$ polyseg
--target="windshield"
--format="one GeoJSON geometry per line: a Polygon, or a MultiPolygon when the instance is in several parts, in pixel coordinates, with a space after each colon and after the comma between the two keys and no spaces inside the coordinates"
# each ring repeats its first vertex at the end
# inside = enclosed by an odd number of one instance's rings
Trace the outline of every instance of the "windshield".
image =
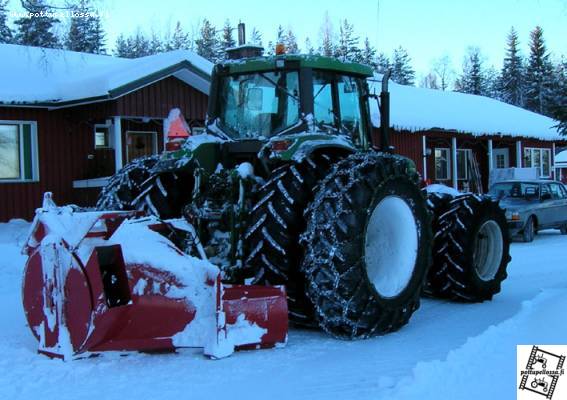
{"type": "Polygon", "coordinates": [[[265,138],[270,137],[298,123],[299,119],[299,80],[297,71],[273,71],[269,72],[229,76],[222,78],[219,89],[220,100],[219,119],[221,127],[230,136],[234,138],[265,138]]]}
{"type": "Polygon", "coordinates": [[[517,199],[530,200],[539,198],[539,184],[535,183],[513,182],[507,182],[503,183],[498,183],[492,186],[489,192],[489,195],[495,198],[500,199],[510,198],[517,199]]]}

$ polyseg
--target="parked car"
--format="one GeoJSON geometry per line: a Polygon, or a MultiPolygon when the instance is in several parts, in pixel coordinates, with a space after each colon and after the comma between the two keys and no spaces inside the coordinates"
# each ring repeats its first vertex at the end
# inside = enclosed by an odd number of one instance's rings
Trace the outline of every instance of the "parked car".
{"type": "Polygon", "coordinates": [[[500,200],[501,207],[505,209],[510,233],[512,237],[520,235],[525,242],[531,242],[540,229],[560,229],[562,234],[567,234],[567,188],[561,182],[546,180],[527,180],[525,181],[503,181],[493,184],[489,191],[489,195],[500,200]]]}

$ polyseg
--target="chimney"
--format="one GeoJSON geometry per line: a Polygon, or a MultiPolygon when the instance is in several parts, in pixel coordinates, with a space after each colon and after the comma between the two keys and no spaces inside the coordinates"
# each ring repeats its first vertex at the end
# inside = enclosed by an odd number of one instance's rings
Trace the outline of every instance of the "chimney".
{"type": "Polygon", "coordinates": [[[240,22],[238,25],[238,44],[236,47],[230,48],[226,50],[228,59],[232,60],[236,59],[249,58],[259,57],[263,55],[263,47],[251,44],[246,44],[245,27],[244,23],[240,22]]]}
{"type": "Polygon", "coordinates": [[[245,24],[241,22],[239,22],[238,27],[238,46],[242,46],[246,43],[245,34],[245,24]]]}

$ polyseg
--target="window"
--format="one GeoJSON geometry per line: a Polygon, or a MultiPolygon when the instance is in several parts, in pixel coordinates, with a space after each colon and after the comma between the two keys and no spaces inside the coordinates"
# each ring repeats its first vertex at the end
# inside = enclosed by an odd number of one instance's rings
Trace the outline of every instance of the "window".
{"type": "Polygon", "coordinates": [[[110,127],[106,125],[95,125],[94,135],[95,137],[95,148],[106,148],[111,147],[110,142],[110,127]]]}
{"type": "Polygon", "coordinates": [[[313,77],[314,116],[314,119],[318,125],[326,125],[335,126],[334,122],[335,118],[333,112],[332,80],[330,75],[317,72],[313,77]]]}
{"type": "Polygon", "coordinates": [[[538,168],[540,177],[545,178],[550,177],[550,169],[551,151],[550,149],[530,148],[524,148],[524,167],[533,167],[538,168]]]}
{"type": "Polygon", "coordinates": [[[560,186],[559,184],[550,184],[550,187],[553,200],[554,199],[561,199],[565,198],[565,196],[564,192],[560,186]]]}
{"type": "Polygon", "coordinates": [[[356,139],[363,136],[363,125],[361,121],[361,104],[360,100],[361,96],[358,83],[356,79],[348,76],[340,76],[338,82],[338,89],[340,110],[341,122],[341,130],[346,130],[350,136],[356,139]]]}
{"type": "Polygon", "coordinates": [[[449,180],[450,172],[450,150],[447,148],[435,148],[434,157],[435,155],[435,176],[436,180],[449,180]]]}
{"type": "Polygon", "coordinates": [[[219,120],[222,127],[232,138],[253,138],[270,137],[297,124],[299,120],[299,76],[297,71],[275,71],[229,76],[221,78],[219,92],[220,97],[219,120]]]}
{"type": "Polygon", "coordinates": [[[32,122],[24,122],[0,121],[0,182],[5,181],[14,181],[37,180],[38,176],[37,159],[37,143],[36,124],[32,122]]]}
{"type": "Polygon", "coordinates": [[[497,154],[496,157],[496,168],[506,168],[505,155],[503,154],[497,154]]]}
{"type": "Polygon", "coordinates": [[[472,149],[457,149],[457,180],[469,180],[469,166],[471,165],[472,153],[472,149]]]}

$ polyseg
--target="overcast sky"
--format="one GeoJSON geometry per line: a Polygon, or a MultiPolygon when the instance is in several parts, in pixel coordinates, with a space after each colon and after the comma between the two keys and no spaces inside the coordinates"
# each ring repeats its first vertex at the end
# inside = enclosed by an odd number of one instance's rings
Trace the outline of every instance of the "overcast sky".
{"type": "MultiPolygon", "coordinates": [[[[418,72],[423,74],[429,70],[433,59],[448,53],[455,67],[459,71],[466,46],[479,46],[487,59],[487,64],[500,68],[508,31],[513,25],[519,33],[522,50],[526,54],[530,30],[537,25],[542,26],[548,49],[557,57],[562,54],[567,56],[567,0],[337,0],[265,0],[261,1],[245,0],[95,0],[95,4],[107,14],[105,24],[108,34],[108,44],[112,47],[118,33],[133,33],[138,27],[149,33],[153,30],[163,35],[179,19],[187,31],[196,30],[203,18],[209,19],[219,28],[228,17],[234,24],[241,20],[246,23],[248,33],[254,26],[263,33],[264,45],[275,38],[277,25],[291,27],[298,37],[299,46],[303,47],[305,39],[308,35],[316,46],[319,41],[319,33],[324,16],[327,11],[337,32],[340,19],[346,18],[354,25],[356,32],[362,39],[367,35],[372,43],[388,54],[396,47],[401,45],[407,49],[418,72]]],[[[19,0],[10,0],[12,7],[19,8],[19,0]]]]}

